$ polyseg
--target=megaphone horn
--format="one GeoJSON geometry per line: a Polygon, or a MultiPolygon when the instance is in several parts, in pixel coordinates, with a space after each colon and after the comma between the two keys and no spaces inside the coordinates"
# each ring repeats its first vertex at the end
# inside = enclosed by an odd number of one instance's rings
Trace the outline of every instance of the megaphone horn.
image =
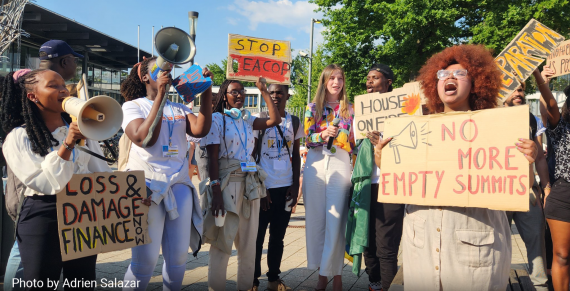
{"type": "Polygon", "coordinates": [[[400,154],[398,148],[400,146],[413,149],[417,147],[418,143],[418,139],[416,126],[414,122],[412,121],[397,135],[390,141],[389,145],[394,151],[395,161],[396,165],[401,163],[400,154]]]}
{"type": "Polygon", "coordinates": [[[163,71],[168,71],[172,69],[173,64],[184,64],[190,62],[194,57],[196,53],[196,47],[192,38],[189,34],[178,28],[174,27],[165,27],[158,31],[155,36],[155,47],[159,56],[158,57],[155,63],[150,70],[151,78],[156,81],[160,72],[163,71]]]}
{"type": "MultiPolygon", "coordinates": [[[[73,97],[69,97],[64,100],[62,105],[64,111],[68,113],[72,116],[72,120],[78,123],[79,129],[84,136],[90,139],[99,141],[108,139],[115,135],[119,130],[121,126],[123,118],[123,113],[120,104],[114,99],[108,96],[96,96],[86,101],[73,97]]],[[[80,141],[80,145],[84,145],[84,141],[80,141]]]]}

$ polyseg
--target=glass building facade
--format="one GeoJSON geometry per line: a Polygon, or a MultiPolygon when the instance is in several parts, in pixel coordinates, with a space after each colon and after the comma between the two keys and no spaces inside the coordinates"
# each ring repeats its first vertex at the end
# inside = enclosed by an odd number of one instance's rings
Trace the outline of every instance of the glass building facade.
{"type": "MultiPolygon", "coordinates": [[[[87,79],[89,96],[107,95],[115,99],[122,104],[125,100],[120,94],[120,84],[128,75],[127,69],[121,70],[113,69],[98,65],[93,63],[87,62],[87,79]]],[[[16,43],[12,43],[8,49],[0,56],[0,76],[5,76],[11,71],[28,68],[33,70],[39,68],[40,63],[39,54],[39,48],[31,46],[22,42],[20,48],[19,54],[16,43]]],[[[69,84],[78,83],[83,73],[83,59],[78,63],[75,77],[65,83],[69,84]]]]}

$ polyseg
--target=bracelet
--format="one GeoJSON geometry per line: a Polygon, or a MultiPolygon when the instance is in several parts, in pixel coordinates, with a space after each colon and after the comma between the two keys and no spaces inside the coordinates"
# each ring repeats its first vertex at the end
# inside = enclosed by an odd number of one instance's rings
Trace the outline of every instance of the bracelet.
{"type": "Polygon", "coordinates": [[[550,190],[551,188],[551,187],[550,183],[546,183],[548,184],[544,187],[545,191],[546,189],[550,190]]]}
{"type": "Polygon", "coordinates": [[[547,83],[545,80],[542,84],[538,84],[537,87],[539,87],[547,83]]]}
{"type": "Polygon", "coordinates": [[[210,188],[212,188],[212,187],[217,185],[218,186],[220,185],[220,181],[219,179],[215,179],[215,180],[210,181],[210,188]]]}
{"type": "Polygon", "coordinates": [[[66,149],[71,152],[72,152],[74,148],[70,148],[64,141],[63,144],[63,145],[65,148],[66,149]]]}

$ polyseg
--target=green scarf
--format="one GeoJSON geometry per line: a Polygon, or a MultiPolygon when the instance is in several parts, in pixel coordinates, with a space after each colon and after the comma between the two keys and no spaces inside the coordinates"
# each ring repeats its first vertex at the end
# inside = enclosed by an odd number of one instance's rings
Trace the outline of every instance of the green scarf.
{"type": "Polygon", "coordinates": [[[347,253],[353,257],[353,273],[358,276],[360,272],[362,260],[362,255],[364,248],[368,246],[369,214],[371,202],[371,176],[373,171],[374,163],[373,147],[369,139],[361,139],[357,158],[351,180],[354,188],[353,194],[350,202],[346,234],[347,253]]]}

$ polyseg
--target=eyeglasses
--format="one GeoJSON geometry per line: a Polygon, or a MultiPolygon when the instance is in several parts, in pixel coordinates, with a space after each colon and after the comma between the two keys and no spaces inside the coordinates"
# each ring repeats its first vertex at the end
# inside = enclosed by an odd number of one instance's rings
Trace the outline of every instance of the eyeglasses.
{"type": "Polygon", "coordinates": [[[452,74],[454,78],[459,79],[463,79],[467,78],[468,71],[465,69],[459,69],[457,70],[440,70],[437,72],[437,76],[439,80],[444,80],[448,78],[449,78],[452,74]]]}
{"type": "Polygon", "coordinates": [[[270,96],[276,94],[274,95],[282,96],[284,95],[282,91],[270,91],[269,94],[270,96]]]}
{"type": "Polygon", "coordinates": [[[231,95],[235,97],[239,96],[240,94],[244,95],[246,94],[246,90],[233,90],[229,92],[226,92],[226,93],[231,95]]]}

